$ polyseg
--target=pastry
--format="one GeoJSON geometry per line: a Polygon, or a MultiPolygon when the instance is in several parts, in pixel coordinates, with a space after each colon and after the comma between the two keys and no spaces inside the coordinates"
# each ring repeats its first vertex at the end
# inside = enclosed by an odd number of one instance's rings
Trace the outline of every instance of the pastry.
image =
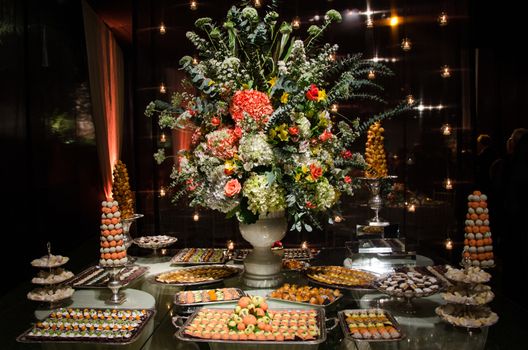
{"type": "Polygon", "coordinates": [[[367,134],[367,138],[365,156],[365,160],[367,165],[367,169],[365,172],[365,177],[372,178],[378,178],[387,177],[388,173],[386,155],[384,147],[384,128],[382,127],[380,122],[375,122],[370,126],[367,134]]]}
{"type": "Polygon", "coordinates": [[[307,303],[315,305],[326,305],[332,303],[338,298],[342,296],[342,293],[337,289],[318,288],[309,286],[298,286],[294,284],[291,285],[287,283],[270,293],[270,297],[273,298],[291,301],[307,303]]]}
{"type": "Polygon", "coordinates": [[[134,205],[134,199],[130,188],[128,171],[125,164],[120,160],[118,160],[115,165],[113,172],[113,177],[112,192],[113,198],[119,202],[122,216],[125,219],[132,218],[135,212],[134,205]]]}
{"type": "Polygon", "coordinates": [[[107,201],[103,201],[102,205],[100,245],[100,257],[99,264],[104,267],[119,266],[125,265],[128,261],[126,247],[124,241],[124,237],[121,219],[122,219],[118,201],[110,199],[107,201]]]}
{"type": "Polygon", "coordinates": [[[49,254],[51,255],[46,255],[38,259],[34,259],[31,263],[32,266],[36,267],[47,268],[51,268],[58,267],[63,265],[69,261],[69,259],[70,258],[59,255],[55,255],[49,254]]]}
{"type": "Polygon", "coordinates": [[[468,208],[466,216],[463,255],[463,262],[474,266],[486,268],[494,266],[493,242],[490,228],[489,213],[487,206],[487,196],[479,191],[475,191],[468,196],[468,208]]]}
{"type": "Polygon", "coordinates": [[[74,276],[72,272],[60,268],[49,271],[41,270],[37,275],[37,276],[32,279],[32,283],[37,284],[55,284],[63,282],[73,277],[74,276]]]}
{"type": "Polygon", "coordinates": [[[229,277],[239,272],[239,269],[237,269],[225,266],[210,266],[208,267],[199,267],[187,268],[179,270],[171,271],[157,275],[155,279],[159,282],[164,283],[172,283],[177,284],[210,282],[229,277]]]}
{"type": "Polygon", "coordinates": [[[371,309],[369,310],[345,310],[344,313],[346,325],[350,336],[355,339],[389,340],[401,338],[402,336],[398,326],[387,316],[386,311],[378,309],[371,309]]]}
{"type": "Polygon", "coordinates": [[[314,266],[307,268],[307,276],[313,280],[330,285],[349,287],[355,287],[359,288],[364,287],[369,287],[376,278],[376,276],[368,272],[346,268],[339,266],[321,266],[313,267],[314,266]]]}
{"type": "Polygon", "coordinates": [[[198,290],[184,291],[178,292],[175,297],[176,303],[183,305],[187,305],[201,303],[206,303],[218,301],[238,300],[243,294],[239,289],[233,288],[222,288],[220,289],[198,290]]]}
{"type": "Polygon", "coordinates": [[[54,302],[66,299],[72,296],[75,290],[70,287],[64,286],[66,287],[52,288],[39,288],[35,289],[27,294],[27,298],[34,301],[54,302]]]}
{"type": "Polygon", "coordinates": [[[405,273],[399,272],[392,273],[376,281],[376,285],[379,290],[389,295],[399,296],[408,298],[428,296],[439,292],[442,286],[436,277],[426,275],[416,272],[410,271],[405,273]]]}

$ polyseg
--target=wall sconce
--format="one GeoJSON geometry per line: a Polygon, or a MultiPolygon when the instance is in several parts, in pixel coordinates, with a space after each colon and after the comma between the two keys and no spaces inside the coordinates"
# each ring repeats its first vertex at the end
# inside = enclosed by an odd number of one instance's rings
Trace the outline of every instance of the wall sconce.
{"type": "Polygon", "coordinates": [[[197,10],[198,3],[197,0],[191,0],[189,5],[191,10],[197,10]]]}
{"type": "Polygon", "coordinates": [[[448,23],[448,16],[446,12],[441,12],[441,13],[438,17],[438,22],[440,26],[446,26],[448,23]]]}
{"type": "Polygon", "coordinates": [[[412,43],[410,39],[406,37],[406,38],[403,39],[401,43],[401,47],[403,51],[410,51],[412,48],[412,43]]]}
{"type": "Polygon", "coordinates": [[[443,78],[447,78],[451,77],[451,73],[450,68],[448,65],[444,65],[442,68],[441,73],[441,77],[443,78]]]}
{"type": "Polygon", "coordinates": [[[299,29],[301,24],[300,18],[298,17],[294,17],[294,19],[293,19],[291,24],[293,29],[299,29]]]}
{"type": "Polygon", "coordinates": [[[443,183],[443,187],[447,190],[452,190],[453,188],[453,182],[450,178],[446,178],[443,183]]]}
{"type": "Polygon", "coordinates": [[[368,75],[368,79],[373,80],[376,78],[376,75],[374,70],[369,70],[368,75]]]}
{"type": "Polygon", "coordinates": [[[159,28],[159,31],[161,35],[164,35],[166,32],[166,28],[163,22],[162,22],[159,28]]]}
{"type": "Polygon", "coordinates": [[[446,123],[442,125],[441,129],[442,135],[446,136],[450,136],[452,133],[452,127],[447,123],[446,123]]]}
{"type": "Polygon", "coordinates": [[[198,222],[200,218],[199,213],[196,211],[193,215],[192,219],[194,220],[192,221],[198,222]]]}
{"type": "Polygon", "coordinates": [[[160,93],[165,94],[166,92],[166,88],[163,82],[160,84],[159,91],[160,93]]]}

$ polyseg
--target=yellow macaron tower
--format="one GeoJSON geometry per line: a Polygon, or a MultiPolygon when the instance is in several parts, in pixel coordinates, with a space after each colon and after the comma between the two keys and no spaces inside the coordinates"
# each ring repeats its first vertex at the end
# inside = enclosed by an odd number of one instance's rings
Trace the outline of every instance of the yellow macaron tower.
{"type": "Polygon", "coordinates": [[[128,261],[126,248],[124,242],[123,230],[121,220],[121,213],[119,209],[119,203],[113,199],[109,199],[102,202],[101,212],[102,211],[101,219],[100,256],[99,264],[103,267],[108,267],[121,266],[126,265],[128,261]]]}
{"type": "Polygon", "coordinates": [[[382,127],[380,122],[376,122],[370,126],[367,134],[367,138],[365,156],[365,160],[367,164],[367,168],[365,172],[365,177],[370,178],[382,178],[387,177],[388,173],[387,166],[386,154],[384,146],[384,128],[382,127]]]}

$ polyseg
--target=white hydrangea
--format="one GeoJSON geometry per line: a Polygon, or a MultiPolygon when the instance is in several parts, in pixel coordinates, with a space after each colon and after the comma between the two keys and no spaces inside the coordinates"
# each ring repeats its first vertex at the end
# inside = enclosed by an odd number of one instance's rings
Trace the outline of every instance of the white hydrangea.
{"type": "Polygon", "coordinates": [[[239,157],[243,162],[243,166],[246,171],[251,171],[255,166],[270,165],[273,161],[273,152],[271,146],[268,144],[266,135],[262,133],[255,134],[244,135],[240,140],[239,149],[239,157]]]}
{"type": "Polygon", "coordinates": [[[317,183],[316,190],[316,205],[318,209],[323,210],[330,208],[337,202],[338,198],[338,194],[335,189],[328,181],[326,178],[322,177],[320,181],[317,183]]]}
{"type": "Polygon", "coordinates": [[[285,62],[281,60],[277,62],[277,64],[279,75],[287,75],[288,73],[288,69],[285,62]]]}
{"type": "Polygon", "coordinates": [[[229,198],[225,196],[225,186],[230,178],[224,174],[224,165],[220,165],[213,168],[209,174],[207,183],[208,187],[204,192],[206,196],[205,202],[207,207],[216,210],[226,213],[230,211],[234,208],[239,204],[239,200],[233,198],[229,198]]]}
{"type": "Polygon", "coordinates": [[[266,176],[253,173],[245,182],[243,186],[242,193],[248,200],[248,208],[255,214],[264,214],[285,209],[285,200],[284,189],[275,182],[271,185],[269,184],[266,176]]]}

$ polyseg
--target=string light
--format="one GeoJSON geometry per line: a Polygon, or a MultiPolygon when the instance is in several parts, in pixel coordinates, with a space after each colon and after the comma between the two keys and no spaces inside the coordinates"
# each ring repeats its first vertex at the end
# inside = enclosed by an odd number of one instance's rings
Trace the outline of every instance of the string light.
{"type": "Polygon", "coordinates": [[[198,212],[196,211],[193,216],[192,218],[194,219],[192,220],[196,222],[199,221],[200,217],[198,212]]]}
{"type": "Polygon", "coordinates": [[[159,31],[161,35],[164,35],[166,32],[166,28],[163,22],[162,22],[159,28],[159,31]]]}
{"type": "Polygon", "coordinates": [[[446,178],[446,180],[444,180],[443,187],[447,190],[452,190],[453,188],[453,182],[450,178],[446,178]]]}
{"type": "Polygon", "coordinates": [[[398,25],[399,25],[400,21],[399,17],[397,16],[392,16],[388,19],[390,27],[394,27],[398,25]]]}
{"type": "Polygon", "coordinates": [[[406,96],[406,101],[408,105],[413,105],[415,102],[415,100],[412,94],[410,94],[406,96]]]}
{"type": "Polygon", "coordinates": [[[165,143],[167,141],[165,133],[161,133],[160,137],[160,141],[161,143],[165,143]]]}
{"type": "Polygon", "coordinates": [[[444,65],[442,68],[441,73],[441,77],[443,78],[447,78],[451,77],[451,71],[449,66],[448,65],[444,65]]]}
{"type": "Polygon", "coordinates": [[[160,84],[159,92],[163,94],[166,93],[166,88],[163,82],[160,84]]]}
{"type": "Polygon", "coordinates": [[[339,107],[337,103],[335,103],[330,106],[330,111],[333,113],[337,113],[339,109],[339,107]]]}
{"type": "Polygon", "coordinates": [[[253,5],[255,8],[260,8],[262,5],[261,1],[259,0],[254,0],[253,5]]]}
{"type": "Polygon", "coordinates": [[[402,40],[401,45],[402,50],[406,51],[410,51],[412,47],[412,43],[410,39],[406,37],[402,40]]]}
{"type": "Polygon", "coordinates": [[[197,0],[190,0],[190,5],[189,5],[191,10],[193,10],[193,11],[197,9],[198,5],[198,4],[197,0]]]}
{"type": "Polygon", "coordinates": [[[441,12],[439,16],[438,17],[438,22],[440,26],[446,26],[448,23],[448,16],[446,12],[441,12]]]}
{"type": "Polygon", "coordinates": [[[160,197],[164,197],[166,196],[166,192],[163,186],[162,188],[161,186],[160,191],[159,193],[160,197]]]}
{"type": "Polygon", "coordinates": [[[369,28],[373,28],[374,24],[374,23],[373,19],[369,16],[367,16],[366,23],[366,27],[369,28]]]}
{"type": "Polygon", "coordinates": [[[300,27],[301,22],[299,17],[294,17],[294,19],[293,19],[291,24],[293,29],[299,29],[300,27]]]}
{"type": "Polygon", "coordinates": [[[453,248],[453,241],[449,238],[447,238],[445,242],[445,246],[446,250],[452,250],[453,248]]]}
{"type": "Polygon", "coordinates": [[[303,241],[301,244],[301,249],[308,249],[308,243],[307,241],[303,241]]]}
{"type": "Polygon", "coordinates": [[[368,75],[368,79],[373,80],[376,78],[376,75],[374,70],[369,70],[368,75]]]}
{"type": "Polygon", "coordinates": [[[198,57],[194,56],[192,60],[192,64],[194,65],[198,65],[199,64],[199,60],[198,57]]]}
{"type": "Polygon", "coordinates": [[[447,123],[446,123],[442,125],[441,129],[442,135],[446,136],[450,136],[452,133],[452,127],[447,123]]]}

